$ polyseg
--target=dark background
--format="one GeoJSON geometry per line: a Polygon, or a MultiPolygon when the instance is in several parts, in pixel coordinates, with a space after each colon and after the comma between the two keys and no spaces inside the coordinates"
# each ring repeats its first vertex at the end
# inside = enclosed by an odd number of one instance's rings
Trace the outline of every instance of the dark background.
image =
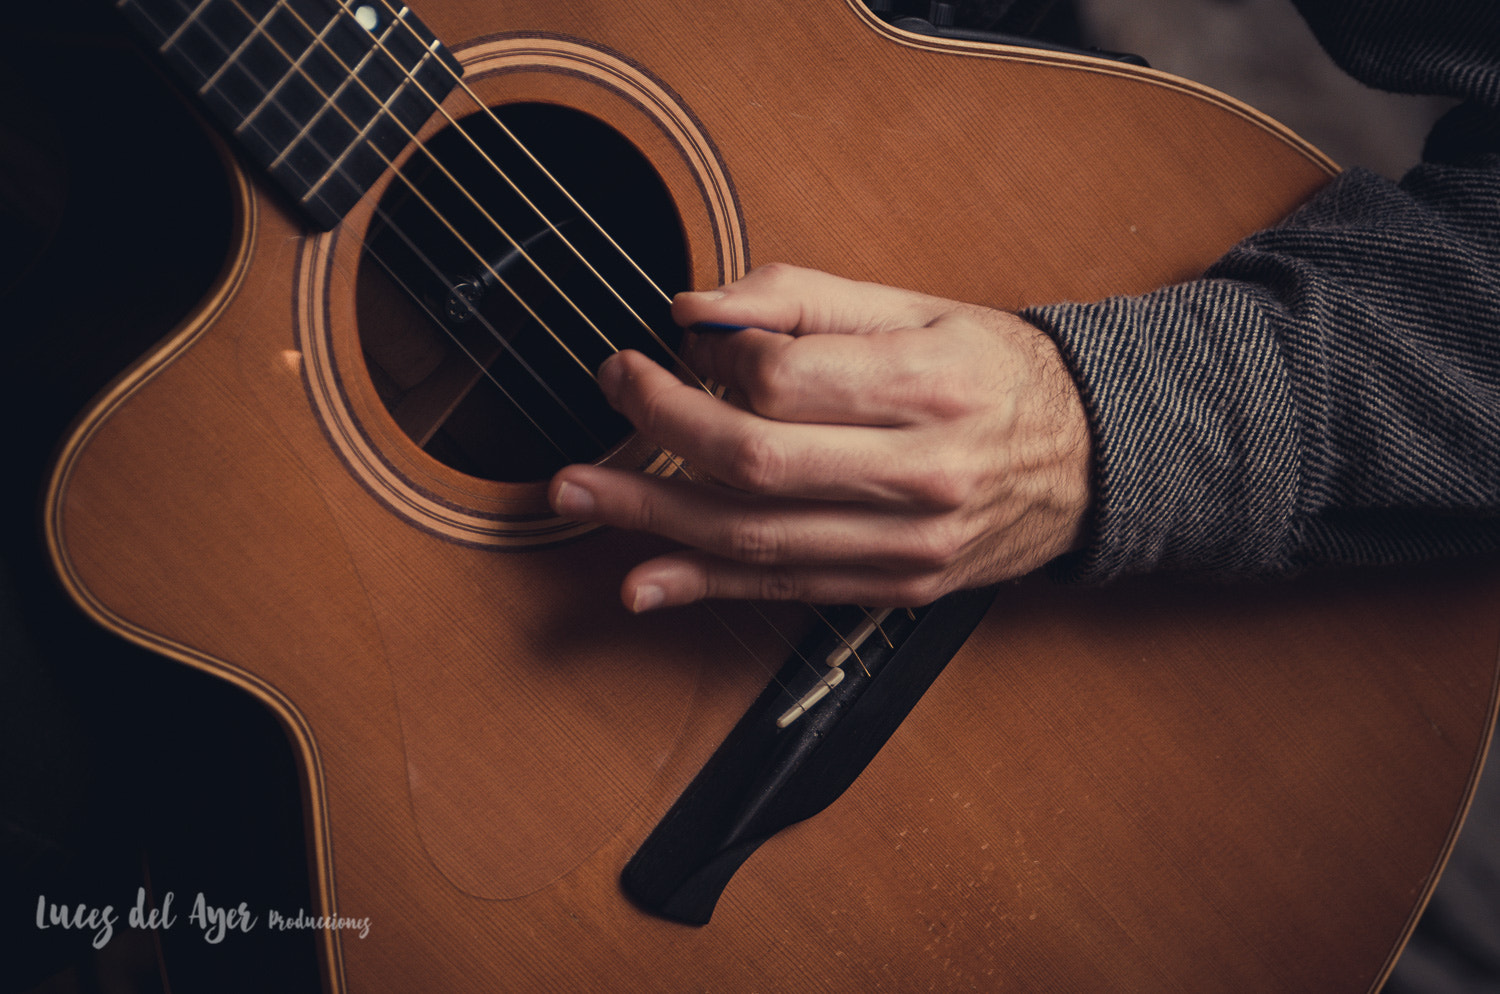
{"type": "Polygon", "coordinates": [[[9,351],[3,402],[7,460],[0,525],[0,967],[0,990],[160,992],[157,952],[170,964],[171,988],[179,992],[317,990],[310,932],[252,931],[210,946],[185,919],[199,890],[211,904],[295,909],[308,903],[296,773],[286,741],[268,714],[226,684],[121,643],[73,611],[52,579],[40,545],[38,497],[54,449],[71,420],[109,379],[165,333],[203,293],[224,260],[230,204],[216,152],[188,111],[123,35],[105,3],[53,0],[11,11],[0,33],[0,322],[9,351]],[[89,931],[36,928],[37,896],[60,902],[116,906],[122,924],[96,957],[89,931]],[[157,935],[122,927],[140,886],[156,897],[174,891],[178,923],[157,935]]]}

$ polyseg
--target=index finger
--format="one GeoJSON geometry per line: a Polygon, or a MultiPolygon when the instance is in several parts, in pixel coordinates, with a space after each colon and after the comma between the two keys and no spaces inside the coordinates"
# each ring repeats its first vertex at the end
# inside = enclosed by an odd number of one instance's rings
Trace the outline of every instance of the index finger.
{"type": "Polygon", "coordinates": [[[752,327],[795,335],[824,334],[858,334],[925,325],[953,307],[950,302],[909,290],[851,280],[814,270],[776,263],[754,269],[743,278],[716,290],[680,293],[671,305],[674,321],[686,327],[698,325],[733,328],[752,327]]]}

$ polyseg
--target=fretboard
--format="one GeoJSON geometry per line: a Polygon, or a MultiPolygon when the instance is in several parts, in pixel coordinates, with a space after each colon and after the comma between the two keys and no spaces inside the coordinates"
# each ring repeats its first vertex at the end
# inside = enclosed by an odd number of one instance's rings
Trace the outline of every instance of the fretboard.
{"type": "Polygon", "coordinates": [[[455,59],[407,8],[386,0],[118,0],[118,5],[250,157],[323,229],[334,227],[385,170],[455,84],[461,71],[455,59]]]}

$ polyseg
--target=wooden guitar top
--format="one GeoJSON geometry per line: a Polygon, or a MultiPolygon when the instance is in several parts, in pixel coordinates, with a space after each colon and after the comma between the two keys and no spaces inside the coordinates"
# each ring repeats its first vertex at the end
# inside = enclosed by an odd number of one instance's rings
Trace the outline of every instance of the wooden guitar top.
{"type": "MultiPolygon", "coordinates": [[[[47,533],[59,574],[85,610],[123,636],[240,685],[275,710],[302,756],[317,913],[372,919],[367,938],[333,930],[321,936],[329,991],[768,990],[1368,991],[1378,987],[1435,881],[1477,775],[1493,718],[1500,625],[1495,564],[1467,562],[1212,587],[1161,577],[1083,591],[1030,578],[1005,587],[985,621],[859,781],[826,812],[775,837],[736,875],[710,925],[698,930],[645,916],[620,894],[619,870],[787,654],[782,635],[810,624],[803,609],[729,605],[633,618],[616,601],[619,577],[654,546],[638,536],[574,530],[549,518],[540,483],[501,483],[464,475],[426,454],[387,415],[361,356],[357,277],[380,186],[331,233],[311,233],[286,205],[237,171],[238,240],[218,287],[193,316],[105,392],[67,440],[48,496],[47,533]]],[[[708,287],[776,259],[1001,307],[1147,290],[1198,273],[1240,236],[1275,222],[1327,181],[1333,167],[1305,143],[1232,100],[1163,74],[1075,57],[917,38],[881,25],[851,3],[705,5],[677,0],[479,4],[431,0],[418,12],[466,65],[466,83],[486,102],[543,101],[583,110],[627,137],[660,175],[677,212],[693,284],[708,287]]],[[[458,90],[444,103],[456,116],[474,109],[458,90]]],[[[628,444],[618,458],[658,465],[628,444]]]]}

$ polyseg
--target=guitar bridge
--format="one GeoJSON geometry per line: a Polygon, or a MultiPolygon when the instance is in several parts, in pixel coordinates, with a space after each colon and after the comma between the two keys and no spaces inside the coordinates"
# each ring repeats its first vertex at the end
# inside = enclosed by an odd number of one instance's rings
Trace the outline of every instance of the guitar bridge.
{"type": "Polygon", "coordinates": [[[620,878],[626,894],[646,911],[684,924],[705,925],[734,873],[772,835],[825,809],[850,786],[913,708],[983,616],[994,597],[994,588],[956,593],[917,611],[892,611],[877,622],[857,607],[826,612],[834,630],[815,633],[786,662],[625,867],[620,878]]]}

